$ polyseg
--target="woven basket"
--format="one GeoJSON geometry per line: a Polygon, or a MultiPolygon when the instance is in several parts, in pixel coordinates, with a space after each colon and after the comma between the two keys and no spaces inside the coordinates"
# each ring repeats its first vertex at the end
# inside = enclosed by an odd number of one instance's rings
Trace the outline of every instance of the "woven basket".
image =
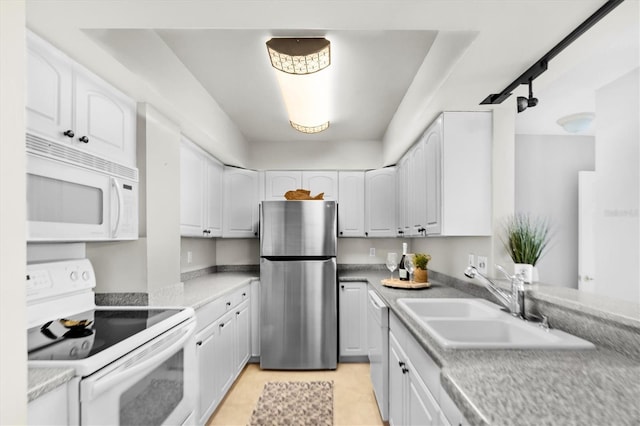
{"type": "Polygon", "coordinates": [[[428,282],[428,272],[425,268],[425,270],[418,268],[417,267],[414,271],[414,278],[413,276],[414,281],[420,283],[424,283],[428,282]]]}

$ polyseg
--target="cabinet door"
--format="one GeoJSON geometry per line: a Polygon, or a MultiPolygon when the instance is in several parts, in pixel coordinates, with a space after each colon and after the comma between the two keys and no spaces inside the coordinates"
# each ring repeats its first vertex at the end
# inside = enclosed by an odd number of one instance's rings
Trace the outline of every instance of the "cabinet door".
{"type": "Polygon", "coordinates": [[[344,172],[340,170],[339,175],[338,219],[339,233],[339,237],[365,237],[364,219],[365,203],[365,175],[364,171],[344,172]]]}
{"type": "Polygon", "coordinates": [[[26,91],[26,127],[31,132],[61,142],[71,142],[75,133],[72,124],[72,61],[38,37],[29,32],[27,36],[26,91]],[[67,131],[71,131],[68,137],[63,133],[67,131]]]}
{"type": "Polygon", "coordinates": [[[250,304],[248,300],[239,305],[235,310],[236,334],[236,361],[235,370],[237,375],[242,370],[248,361],[250,356],[251,342],[251,337],[250,304]]]}
{"type": "Polygon", "coordinates": [[[427,202],[426,191],[426,172],[425,145],[423,140],[420,140],[410,152],[410,165],[409,169],[410,175],[408,178],[409,182],[409,217],[410,235],[414,236],[421,235],[425,235],[426,231],[427,202]]]}
{"type": "Polygon", "coordinates": [[[440,410],[437,403],[417,373],[414,366],[407,360],[408,393],[407,396],[408,408],[407,412],[408,416],[406,420],[406,424],[411,425],[439,425],[440,414],[440,410]]]}
{"type": "Polygon", "coordinates": [[[440,234],[442,225],[441,220],[442,205],[441,204],[441,191],[442,187],[441,176],[441,127],[438,120],[435,125],[430,128],[425,135],[424,144],[425,184],[426,201],[425,210],[426,213],[425,218],[426,222],[425,227],[427,234],[440,234]]]}
{"type": "Polygon", "coordinates": [[[223,237],[232,238],[254,238],[258,236],[258,215],[259,205],[257,197],[258,173],[252,170],[241,169],[232,167],[225,167],[224,174],[224,192],[223,215],[223,237]]]}
{"type": "Polygon", "coordinates": [[[33,400],[28,403],[27,425],[46,425],[51,426],[72,424],[67,406],[75,404],[68,404],[68,388],[69,384],[65,383],[33,400]]]}
{"type": "Polygon", "coordinates": [[[339,196],[338,173],[337,171],[302,171],[302,188],[307,189],[311,191],[311,196],[315,196],[322,192],[324,200],[332,200],[337,201],[339,196]]]}
{"type": "Polygon", "coordinates": [[[302,175],[300,171],[265,171],[265,200],[269,201],[272,200],[285,200],[284,194],[288,191],[303,188],[302,183],[302,175]]]}
{"type": "Polygon", "coordinates": [[[261,297],[260,292],[260,281],[254,280],[251,284],[250,294],[251,294],[250,302],[251,308],[251,355],[255,357],[260,356],[260,301],[261,297]]]}
{"type": "Polygon", "coordinates": [[[367,283],[361,282],[344,282],[340,284],[339,311],[340,333],[340,350],[339,352],[341,357],[354,356],[366,356],[368,352],[367,339],[367,304],[368,298],[367,287],[367,283]]]}
{"type": "Polygon", "coordinates": [[[205,172],[203,158],[199,152],[189,145],[183,142],[180,147],[180,230],[182,236],[203,237],[204,222],[204,186],[205,182],[204,178],[205,172]]]}
{"type": "Polygon", "coordinates": [[[365,235],[369,237],[396,237],[396,206],[397,202],[396,195],[396,179],[395,166],[382,169],[369,171],[365,172],[365,189],[366,193],[365,198],[366,207],[365,212],[365,235]]]}
{"type": "Polygon", "coordinates": [[[76,147],[90,151],[98,155],[120,163],[136,167],[136,147],[135,132],[136,106],[135,102],[100,79],[77,65],[74,69],[75,89],[75,122],[76,134],[74,140],[76,147]]]}
{"type": "Polygon", "coordinates": [[[200,333],[196,340],[196,350],[198,362],[199,396],[198,414],[199,424],[205,424],[211,414],[217,405],[221,396],[218,380],[216,378],[216,367],[215,362],[217,349],[220,345],[219,340],[219,335],[217,331],[218,326],[218,322],[216,322],[200,333]]]}
{"type": "Polygon", "coordinates": [[[231,386],[235,377],[236,368],[235,367],[236,354],[235,343],[236,334],[235,327],[236,323],[235,318],[235,311],[231,311],[223,316],[217,325],[219,338],[215,349],[214,362],[216,370],[216,387],[221,390],[221,395],[224,395],[231,386]]]}
{"type": "Polygon", "coordinates": [[[209,156],[204,159],[206,179],[204,197],[204,227],[208,232],[207,237],[218,237],[222,236],[223,196],[223,180],[224,166],[214,159],[209,156]]]}
{"type": "Polygon", "coordinates": [[[405,361],[406,357],[403,353],[394,335],[390,331],[389,336],[389,423],[391,426],[396,425],[401,425],[405,424],[404,419],[405,408],[404,397],[406,383],[405,372],[405,361]]]}

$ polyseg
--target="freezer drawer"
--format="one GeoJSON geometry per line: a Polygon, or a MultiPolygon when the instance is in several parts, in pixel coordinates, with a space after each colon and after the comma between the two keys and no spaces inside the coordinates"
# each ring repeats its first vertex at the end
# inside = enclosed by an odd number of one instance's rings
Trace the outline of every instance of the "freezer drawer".
{"type": "Polygon", "coordinates": [[[260,244],[261,256],[268,257],[276,256],[285,257],[336,256],[337,246],[337,206],[335,201],[264,201],[261,206],[260,219],[260,244]]]}
{"type": "Polygon", "coordinates": [[[335,369],[337,362],[337,312],[336,261],[334,257],[326,260],[296,260],[284,261],[261,259],[260,269],[261,283],[261,368],[270,369],[310,370],[315,369],[335,369]]]}

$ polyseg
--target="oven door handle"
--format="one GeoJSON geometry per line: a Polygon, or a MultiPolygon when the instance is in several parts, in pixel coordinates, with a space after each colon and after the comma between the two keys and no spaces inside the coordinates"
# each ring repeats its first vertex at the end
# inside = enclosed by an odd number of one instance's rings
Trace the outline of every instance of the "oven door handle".
{"type": "Polygon", "coordinates": [[[169,346],[163,349],[158,353],[151,351],[152,355],[146,357],[131,365],[127,366],[120,371],[107,374],[93,383],[93,385],[89,391],[89,395],[93,398],[107,390],[115,383],[122,382],[143,372],[154,369],[160,363],[171,357],[173,353],[187,341],[194,333],[196,326],[195,320],[185,329],[180,328],[172,334],[181,334],[180,338],[169,346]]]}

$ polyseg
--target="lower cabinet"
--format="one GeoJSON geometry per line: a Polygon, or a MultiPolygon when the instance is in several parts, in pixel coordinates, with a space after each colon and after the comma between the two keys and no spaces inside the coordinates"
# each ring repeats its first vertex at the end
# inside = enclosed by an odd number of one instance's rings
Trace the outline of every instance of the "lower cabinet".
{"type": "Polygon", "coordinates": [[[28,425],[64,425],[71,424],[68,412],[68,384],[65,383],[33,400],[28,403],[28,425]]]}
{"type": "Polygon", "coordinates": [[[419,345],[394,315],[390,313],[389,352],[389,425],[419,425],[430,426],[453,425],[457,426],[466,424],[464,417],[460,412],[441,386],[440,379],[440,369],[430,357],[419,345]]]}
{"type": "Polygon", "coordinates": [[[196,311],[200,330],[196,336],[196,350],[198,362],[199,395],[198,406],[198,424],[205,424],[248,361],[251,347],[250,286],[245,286],[239,290],[215,300],[196,311]]]}
{"type": "Polygon", "coordinates": [[[339,296],[339,353],[341,362],[350,361],[349,356],[352,361],[362,362],[367,356],[368,351],[367,340],[367,316],[368,286],[368,282],[341,282],[339,296]]]}

